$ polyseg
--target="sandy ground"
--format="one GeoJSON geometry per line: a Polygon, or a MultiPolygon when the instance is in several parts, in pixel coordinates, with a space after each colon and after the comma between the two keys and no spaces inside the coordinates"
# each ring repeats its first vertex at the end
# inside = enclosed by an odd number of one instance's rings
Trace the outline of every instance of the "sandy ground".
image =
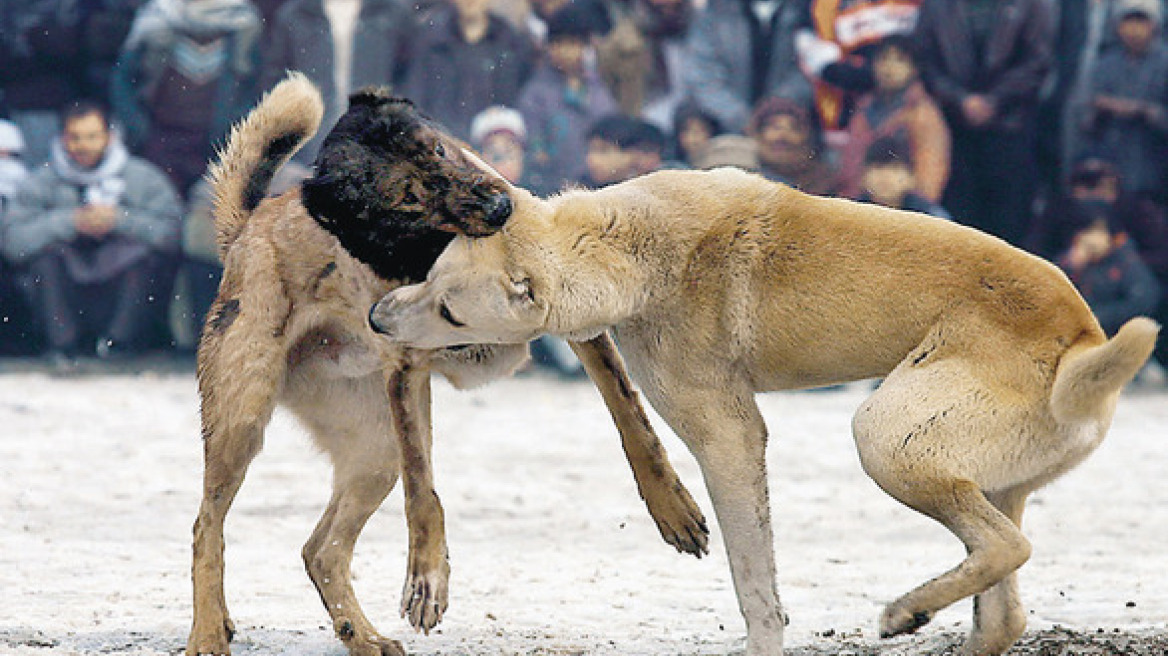
{"type": "MultiPolygon", "coordinates": [[[[412,633],[396,612],[404,568],[405,542],[400,489],[391,495],[358,544],[355,585],[372,620],[416,655],[704,655],[741,653],[744,636],[716,526],[712,553],[701,561],[675,553],[660,540],[638,498],[609,419],[591,385],[531,374],[466,393],[435,383],[436,470],[447,514],[453,571],[450,608],[443,624],[428,637],[412,633]]],[[[189,372],[62,379],[26,372],[0,375],[0,653],[33,656],[85,654],[177,654],[184,645],[190,622],[190,529],[197,507],[202,465],[194,378],[189,372]]],[[[769,458],[781,592],[789,615],[788,654],[951,654],[969,625],[969,602],[947,609],[917,635],[881,642],[874,629],[882,604],[957,563],[964,550],[945,530],[885,497],[861,471],[849,434],[850,417],[866,390],[859,384],[839,391],[763,395],[759,400],[772,432],[769,458]]],[[[1110,439],[1082,467],[1034,496],[1025,521],[1035,554],[1019,575],[1031,623],[1015,654],[1166,654],[1168,645],[1168,391],[1133,390],[1123,397],[1110,439]]],[[[343,655],[300,562],[299,550],[324,506],[329,491],[330,469],[289,416],[279,413],[227,523],[228,600],[238,629],[235,654],[343,655]]],[[[672,460],[709,517],[712,513],[695,464],[683,446],[657,422],[672,460]]]]}

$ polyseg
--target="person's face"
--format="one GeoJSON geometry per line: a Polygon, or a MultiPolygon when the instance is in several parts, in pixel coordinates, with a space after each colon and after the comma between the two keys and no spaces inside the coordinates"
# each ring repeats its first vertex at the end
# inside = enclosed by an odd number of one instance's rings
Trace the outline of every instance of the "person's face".
{"type": "Polygon", "coordinates": [[[452,3],[460,17],[464,19],[481,18],[487,15],[490,0],[451,0],[452,3]]]}
{"type": "Polygon", "coordinates": [[[559,37],[548,41],[547,46],[548,60],[552,67],[568,75],[579,74],[583,69],[584,56],[588,45],[584,39],[573,37],[559,37]]]}
{"type": "Polygon", "coordinates": [[[902,164],[891,163],[880,165],[871,165],[865,168],[861,181],[862,186],[875,203],[889,207],[900,208],[906,195],[914,189],[916,181],[912,171],[906,166],[902,164]]]}
{"type": "Polygon", "coordinates": [[[586,165],[593,182],[600,184],[609,184],[622,181],[631,177],[634,164],[632,155],[615,144],[598,138],[592,138],[588,144],[586,159],[586,165]]]}
{"type": "Polygon", "coordinates": [[[792,115],[778,114],[768,118],[759,129],[756,139],[759,150],[759,157],[764,165],[790,165],[799,160],[808,158],[810,137],[802,123],[792,115]]]}
{"type": "Polygon", "coordinates": [[[1120,186],[1117,178],[1113,175],[1102,174],[1097,177],[1092,177],[1089,182],[1080,181],[1073,184],[1071,188],[1071,195],[1075,200],[1086,201],[1101,201],[1109,203],[1113,203],[1118,199],[1120,186]]]}
{"type": "Polygon", "coordinates": [[[1156,33],[1156,24],[1149,18],[1141,14],[1131,14],[1121,19],[1117,27],[1117,32],[1121,41],[1128,50],[1139,53],[1147,52],[1156,33]]]}
{"type": "Polygon", "coordinates": [[[877,89],[885,92],[902,90],[914,81],[918,72],[910,56],[899,48],[889,47],[881,52],[873,62],[873,72],[877,89]]]}
{"type": "Polygon", "coordinates": [[[485,162],[491,166],[506,179],[513,184],[519,184],[524,172],[524,149],[522,144],[518,139],[506,132],[495,132],[487,137],[482,144],[481,154],[485,162]]]}
{"type": "Polygon", "coordinates": [[[66,122],[63,129],[62,140],[64,148],[69,157],[82,169],[93,169],[99,165],[110,142],[110,132],[102,118],[97,113],[91,113],[73,118],[66,122]]]}
{"type": "Polygon", "coordinates": [[[709,125],[701,119],[691,117],[680,126],[678,134],[678,142],[684,153],[686,160],[692,162],[697,154],[709,141],[713,135],[709,125]]]}

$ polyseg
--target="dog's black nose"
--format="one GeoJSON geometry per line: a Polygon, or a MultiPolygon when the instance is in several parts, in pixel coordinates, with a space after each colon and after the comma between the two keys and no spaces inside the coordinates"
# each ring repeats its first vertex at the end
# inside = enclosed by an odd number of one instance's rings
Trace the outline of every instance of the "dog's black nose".
{"type": "Polygon", "coordinates": [[[376,302],[370,308],[368,316],[368,321],[369,325],[374,332],[380,334],[386,334],[386,332],[378,325],[374,319],[374,313],[378,305],[376,302]]]}
{"type": "Polygon", "coordinates": [[[500,193],[493,196],[486,201],[484,207],[486,223],[493,227],[502,227],[511,215],[513,210],[512,202],[508,194],[504,193],[500,193]]]}

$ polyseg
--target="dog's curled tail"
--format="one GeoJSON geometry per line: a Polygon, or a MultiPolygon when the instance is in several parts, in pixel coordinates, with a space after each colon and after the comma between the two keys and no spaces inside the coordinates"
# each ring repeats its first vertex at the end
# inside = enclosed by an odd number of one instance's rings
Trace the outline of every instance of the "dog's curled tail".
{"type": "Polygon", "coordinates": [[[1093,416],[1099,406],[1133,379],[1152,353],[1160,327],[1154,320],[1138,316],[1124,324],[1113,338],[1104,343],[1075,352],[1068,353],[1058,367],[1051,394],[1051,409],[1056,420],[1061,423],[1071,423],[1093,416]]]}
{"type": "Polygon", "coordinates": [[[320,92],[306,76],[299,72],[289,72],[287,77],[266,93],[249,115],[234,126],[226,144],[207,173],[212,188],[217,242],[220,259],[224,258],[228,249],[241,233],[251,213],[264,198],[275,174],[317,131],[323,119],[324,105],[320,92]]]}

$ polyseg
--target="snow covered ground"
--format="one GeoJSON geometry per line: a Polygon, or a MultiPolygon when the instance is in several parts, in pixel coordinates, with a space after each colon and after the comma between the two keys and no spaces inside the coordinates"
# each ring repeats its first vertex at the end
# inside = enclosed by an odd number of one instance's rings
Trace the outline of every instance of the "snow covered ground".
{"type": "MultiPolygon", "coordinates": [[[[395,490],[359,541],[354,568],[358,595],[380,629],[420,655],[699,655],[740,653],[744,635],[716,525],[711,555],[701,560],[677,554],[660,540],[638,497],[613,428],[595,390],[587,383],[530,374],[465,393],[435,382],[435,455],[438,487],[446,506],[452,566],[451,603],[444,622],[430,636],[414,635],[395,611],[406,564],[401,490],[395,490]]],[[[0,374],[0,654],[51,656],[79,654],[175,654],[183,649],[190,622],[190,530],[198,503],[202,464],[194,378],[189,372],[54,379],[37,372],[0,374]]],[[[792,654],[947,654],[969,626],[969,601],[943,612],[918,635],[880,642],[874,629],[882,604],[957,563],[964,550],[942,527],[896,504],[862,474],[848,425],[867,388],[857,384],[838,391],[771,394],[759,397],[772,434],[769,458],[781,594],[791,619],[787,643],[792,654]]],[[[1121,645],[1112,651],[1048,651],[1040,653],[1165,653],[1168,608],[1168,392],[1136,389],[1123,397],[1110,438],[1083,466],[1033,497],[1025,522],[1035,553],[1019,577],[1031,620],[1026,643],[1121,645]]],[[[298,555],[329,494],[330,468],[287,414],[280,413],[227,522],[227,596],[237,627],[235,654],[343,655],[298,555]]],[[[698,470],[685,448],[657,421],[675,465],[711,520],[711,511],[698,470]]]]}

